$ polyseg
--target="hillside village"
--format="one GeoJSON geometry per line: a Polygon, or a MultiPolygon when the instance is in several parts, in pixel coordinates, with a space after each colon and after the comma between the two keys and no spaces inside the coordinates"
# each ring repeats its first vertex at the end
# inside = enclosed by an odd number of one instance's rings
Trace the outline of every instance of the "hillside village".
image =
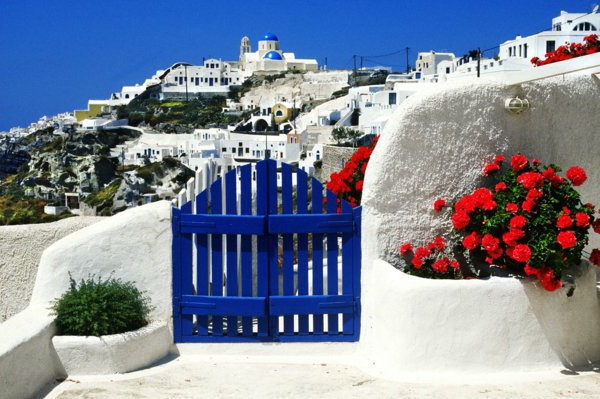
{"type": "Polygon", "coordinates": [[[42,118],[27,128],[14,128],[0,136],[2,194],[20,192],[23,196],[44,200],[47,204],[46,213],[57,214],[65,212],[109,215],[126,208],[161,199],[172,199],[188,179],[208,164],[223,172],[266,158],[292,164],[326,182],[332,170],[320,171],[323,159],[329,155],[328,164],[341,168],[352,152],[351,148],[385,132],[386,123],[394,111],[403,101],[417,92],[434,89],[440,85],[466,84],[477,79],[510,82],[525,78],[535,80],[537,71],[530,61],[533,57],[542,57],[564,43],[580,42],[600,27],[600,14],[567,13],[563,11],[552,20],[551,29],[526,37],[518,36],[499,45],[498,53],[488,59],[477,49],[464,56],[434,51],[419,52],[409,72],[396,73],[389,69],[330,70],[313,59],[302,59],[284,49],[277,36],[269,32],[259,39],[254,52],[249,37],[241,38],[238,60],[205,59],[200,66],[180,62],[157,72],[142,83],[123,87],[104,100],[89,100],[87,109],[42,118]],[[351,147],[348,151],[331,151],[335,143],[351,147]],[[336,128],[337,140],[331,135],[336,128]]]}

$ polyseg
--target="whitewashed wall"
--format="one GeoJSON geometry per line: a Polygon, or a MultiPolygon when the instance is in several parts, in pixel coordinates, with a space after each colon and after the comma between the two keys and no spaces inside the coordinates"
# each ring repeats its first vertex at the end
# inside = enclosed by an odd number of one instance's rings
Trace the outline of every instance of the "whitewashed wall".
{"type": "Polygon", "coordinates": [[[43,251],[52,244],[67,235],[103,219],[99,217],[74,217],[51,223],[9,226],[0,226],[0,323],[26,308],[29,302],[37,273],[39,261],[43,251]]]}
{"type": "MultiPolygon", "coordinates": [[[[600,348],[596,333],[600,327],[597,316],[600,312],[595,285],[595,273],[586,274],[573,298],[566,298],[564,290],[548,293],[513,280],[490,282],[433,282],[418,278],[408,278],[380,258],[396,262],[399,245],[409,241],[419,246],[451,228],[450,219],[434,215],[433,202],[440,197],[451,203],[478,186],[484,165],[500,153],[508,156],[517,152],[568,168],[576,164],[586,169],[589,181],[580,188],[583,202],[600,203],[600,171],[598,158],[600,117],[600,83],[589,74],[576,77],[561,77],[513,86],[493,84],[462,86],[444,86],[416,94],[408,99],[396,110],[373,154],[366,174],[363,198],[363,286],[363,327],[360,345],[365,356],[382,371],[393,374],[405,371],[426,371],[450,364],[453,370],[511,370],[568,365],[581,366],[583,361],[600,359],[600,348]],[[531,110],[519,115],[508,114],[504,109],[504,100],[517,95],[530,101],[531,110]],[[543,323],[552,317],[570,327],[571,340],[561,341],[551,335],[565,333],[557,326],[543,323]],[[539,304],[550,303],[558,312],[551,317],[539,304]]],[[[599,241],[595,236],[591,244],[598,247],[599,241]]]]}

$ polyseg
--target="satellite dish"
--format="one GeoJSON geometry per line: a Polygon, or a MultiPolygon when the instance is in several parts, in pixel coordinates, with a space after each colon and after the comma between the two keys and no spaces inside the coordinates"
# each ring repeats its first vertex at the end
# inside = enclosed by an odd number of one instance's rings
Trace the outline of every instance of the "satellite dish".
{"type": "Polygon", "coordinates": [[[599,5],[598,4],[594,4],[593,6],[592,13],[595,13],[593,14],[597,13],[598,9],[599,9],[599,5]]]}

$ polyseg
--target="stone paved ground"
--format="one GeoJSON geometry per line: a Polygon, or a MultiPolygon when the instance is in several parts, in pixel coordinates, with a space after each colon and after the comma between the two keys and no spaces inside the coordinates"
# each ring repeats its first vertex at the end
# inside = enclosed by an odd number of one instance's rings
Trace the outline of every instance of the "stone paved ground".
{"type": "Polygon", "coordinates": [[[469,398],[503,398],[547,399],[552,398],[600,398],[600,373],[592,372],[569,375],[558,372],[516,379],[501,377],[488,378],[488,383],[467,383],[442,380],[440,376],[431,375],[428,382],[400,382],[375,378],[354,367],[331,364],[286,364],[221,361],[193,356],[183,356],[158,367],[125,375],[86,377],[72,377],[54,387],[44,398],[48,399],[179,398],[296,398],[373,398],[377,399],[392,398],[469,398]]]}

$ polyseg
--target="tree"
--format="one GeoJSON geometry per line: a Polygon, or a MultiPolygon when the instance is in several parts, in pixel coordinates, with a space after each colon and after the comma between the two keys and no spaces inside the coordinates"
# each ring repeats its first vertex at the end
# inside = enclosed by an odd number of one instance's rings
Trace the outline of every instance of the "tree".
{"type": "Polygon", "coordinates": [[[357,139],[362,136],[362,133],[358,130],[345,127],[338,127],[333,129],[331,134],[333,139],[340,145],[342,141],[346,140],[351,141],[354,146],[357,139]]]}

